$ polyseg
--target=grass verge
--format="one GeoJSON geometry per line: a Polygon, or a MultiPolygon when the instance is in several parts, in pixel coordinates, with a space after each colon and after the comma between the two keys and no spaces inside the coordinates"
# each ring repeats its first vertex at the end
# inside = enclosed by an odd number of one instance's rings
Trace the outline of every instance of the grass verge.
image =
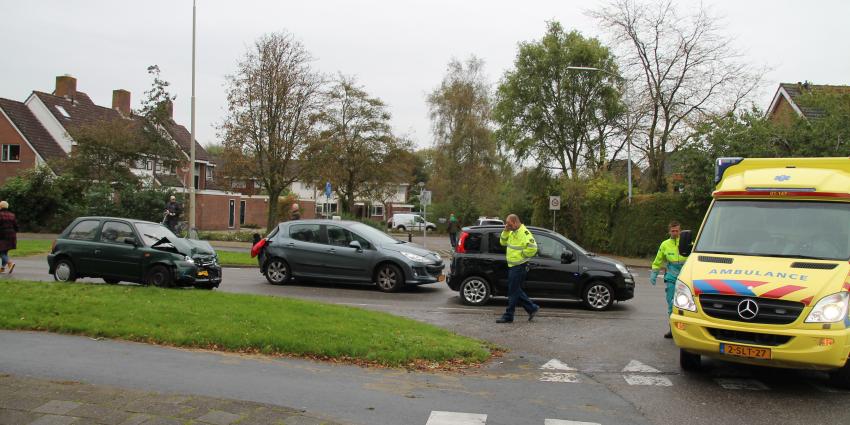
{"type": "Polygon", "coordinates": [[[45,254],[50,253],[53,240],[41,239],[35,239],[31,240],[27,239],[28,240],[17,240],[16,249],[9,251],[9,255],[14,260],[15,257],[22,257],[40,254],[45,254]]]}
{"type": "Polygon", "coordinates": [[[216,253],[219,259],[219,263],[223,266],[258,266],[257,258],[251,258],[249,252],[243,252],[225,251],[218,249],[216,253]]]}
{"type": "Polygon", "coordinates": [[[276,355],[292,355],[355,363],[418,368],[460,367],[479,363],[489,358],[495,348],[482,341],[460,336],[438,327],[380,312],[285,298],[194,290],[168,290],[151,287],[86,284],[66,284],[9,280],[0,282],[0,328],[48,331],[215,350],[276,355]]]}

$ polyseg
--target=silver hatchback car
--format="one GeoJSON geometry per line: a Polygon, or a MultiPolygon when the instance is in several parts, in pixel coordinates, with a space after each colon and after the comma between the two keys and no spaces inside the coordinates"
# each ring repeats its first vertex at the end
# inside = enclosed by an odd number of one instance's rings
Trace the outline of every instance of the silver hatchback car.
{"type": "Polygon", "coordinates": [[[331,220],[296,220],[279,224],[269,235],[256,243],[252,251],[257,257],[261,272],[271,284],[283,284],[292,279],[376,284],[378,289],[385,292],[395,292],[406,286],[427,284],[445,281],[444,263],[438,254],[416,245],[392,238],[382,231],[358,222],[331,220]]]}

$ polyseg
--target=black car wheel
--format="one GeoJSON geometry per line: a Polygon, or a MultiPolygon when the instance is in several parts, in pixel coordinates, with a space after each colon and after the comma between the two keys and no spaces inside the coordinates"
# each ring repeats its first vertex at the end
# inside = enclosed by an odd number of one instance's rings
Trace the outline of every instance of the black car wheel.
{"type": "Polygon", "coordinates": [[[398,230],[402,232],[405,232],[406,231],[406,227],[402,225],[400,225],[399,227],[398,225],[398,230]]]}
{"type": "Polygon", "coordinates": [[[172,283],[172,276],[170,270],[166,267],[162,265],[156,265],[150,269],[145,280],[146,284],[161,287],[170,287],[172,283]]]}
{"type": "Polygon", "coordinates": [[[109,284],[116,284],[120,283],[120,281],[119,279],[109,278],[103,278],[104,282],[108,283],[109,284]]]}
{"type": "Polygon", "coordinates": [[[701,356],[698,354],[694,354],[681,349],[680,350],[680,367],[685,371],[692,372],[701,370],[701,356]]]}
{"type": "Polygon", "coordinates": [[[491,291],[489,283],[483,278],[475,276],[465,279],[460,286],[460,293],[462,302],[467,305],[480,306],[487,304],[490,299],[491,291]]]}
{"type": "Polygon", "coordinates": [[[383,264],[378,268],[376,275],[376,281],[378,289],[384,292],[397,292],[403,285],[404,279],[404,275],[400,268],[392,264],[383,264]]]}
{"type": "Polygon", "coordinates": [[[55,266],[53,275],[55,280],[61,282],[74,282],[76,279],[76,274],[74,266],[70,259],[64,258],[58,260],[55,266]]]}
{"type": "Polygon", "coordinates": [[[597,311],[607,310],[613,303],[613,292],[612,288],[608,283],[601,281],[593,281],[586,286],[584,290],[582,299],[586,307],[592,310],[597,311]]]}
{"type": "Polygon", "coordinates": [[[830,372],[829,376],[830,378],[830,384],[833,386],[844,389],[850,389],[850,360],[841,368],[830,372]]]}
{"type": "Polygon", "coordinates": [[[264,275],[270,284],[279,285],[286,283],[290,277],[290,270],[288,264],[283,259],[277,258],[272,258],[267,264],[264,275]]]}

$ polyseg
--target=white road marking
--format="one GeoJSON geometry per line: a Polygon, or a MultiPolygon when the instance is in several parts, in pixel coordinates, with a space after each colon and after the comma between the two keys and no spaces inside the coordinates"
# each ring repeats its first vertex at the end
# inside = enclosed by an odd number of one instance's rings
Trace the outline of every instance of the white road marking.
{"type": "Polygon", "coordinates": [[[652,386],[666,386],[668,387],[673,385],[671,381],[667,378],[663,376],[655,376],[633,375],[624,375],[623,377],[629,385],[652,386]]]}
{"type": "Polygon", "coordinates": [[[578,375],[574,373],[548,372],[543,372],[540,377],[539,381],[544,382],[576,383],[580,382],[578,375]]]}
{"type": "Polygon", "coordinates": [[[729,390],[738,390],[761,391],[768,390],[771,389],[759,381],[752,379],[742,379],[720,378],[716,378],[715,381],[723,388],[729,390]]]}
{"type": "Polygon", "coordinates": [[[438,411],[432,411],[428,421],[425,425],[485,425],[487,418],[487,414],[478,414],[454,412],[438,411]]]}
{"type": "Polygon", "coordinates": [[[557,359],[552,359],[539,368],[541,369],[558,370],[575,371],[576,369],[571,367],[557,359]]]}
{"type": "Polygon", "coordinates": [[[601,425],[598,423],[584,422],[564,420],[552,419],[545,419],[544,425],[601,425]]]}
{"type": "Polygon", "coordinates": [[[623,368],[622,372],[652,373],[660,373],[660,371],[654,368],[639,361],[635,360],[631,360],[627,366],[623,368]]]}

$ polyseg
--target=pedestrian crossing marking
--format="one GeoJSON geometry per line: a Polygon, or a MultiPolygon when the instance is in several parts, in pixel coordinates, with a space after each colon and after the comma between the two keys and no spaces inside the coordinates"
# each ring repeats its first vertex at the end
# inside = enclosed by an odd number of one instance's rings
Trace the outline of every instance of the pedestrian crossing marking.
{"type": "Polygon", "coordinates": [[[540,369],[560,370],[571,371],[575,371],[576,369],[571,367],[557,359],[552,359],[541,367],[540,369]]]}
{"type": "Polygon", "coordinates": [[[585,422],[573,421],[565,420],[549,419],[545,419],[544,425],[600,425],[599,423],[585,422]]]}
{"type": "Polygon", "coordinates": [[[432,411],[430,416],[426,425],[486,425],[487,414],[478,414],[457,412],[437,411],[432,411]]]}
{"type": "Polygon", "coordinates": [[[722,388],[729,390],[737,390],[760,391],[769,390],[769,387],[759,381],[752,379],[743,379],[721,378],[716,378],[715,380],[722,388]]]}
{"type": "Polygon", "coordinates": [[[672,382],[667,378],[663,376],[656,376],[634,375],[624,375],[623,377],[629,385],[650,386],[673,386],[672,382]]]}
{"type": "Polygon", "coordinates": [[[550,382],[573,383],[579,383],[580,381],[578,375],[575,373],[551,372],[543,372],[539,380],[542,382],[550,382]]]}
{"type": "Polygon", "coordinates": [[[650,373],[660,373],[660,371],[654,368],[639,361],[635,360],[631,360],[627,366],[623,368],[622,372],[627,372],[650,373]]]}

